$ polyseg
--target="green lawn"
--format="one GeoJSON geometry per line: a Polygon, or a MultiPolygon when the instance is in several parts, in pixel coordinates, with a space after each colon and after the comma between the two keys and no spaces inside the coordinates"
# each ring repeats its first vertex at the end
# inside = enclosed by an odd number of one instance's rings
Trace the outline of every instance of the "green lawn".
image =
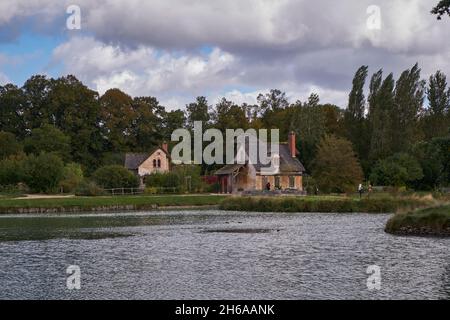
{"type": "Polygon", "coordinates": [[[0,213],[43,212],[47,209],[51,212],[103,210],[139,210],[154,209],[155,207],[220,205],[221,209],[228,210],[269,212],[374,212],[395,212],[399,209],[425,207],[433,205],[433,201],[415,197],[405,197],[382,194],[372,194],[369,199],[366,194],[360,200],[358,195],[343,196],[335,195],[272,197],[235,197],[204,194],[202,195],[153,195],[123,196],[83,197],[33,199],[19,199],[0,197],[0,213]]]}
{"type": "Polygon", "coordinates": [[[141,209],[150,208],[155,205],[160,206],[189,206],[218,205],[226,196],[210,195],[158,195],[156,196],[118,196],[114,197],[110,196],[100,197],[83,197],[44,199],[13,199],[9,198],[5,199],[0,198],[0,213],[4,213],[15,209],[26,208],[73,208],[88,209],[100,207],[127,206],[133,206],[137,209],[141,209]]]}

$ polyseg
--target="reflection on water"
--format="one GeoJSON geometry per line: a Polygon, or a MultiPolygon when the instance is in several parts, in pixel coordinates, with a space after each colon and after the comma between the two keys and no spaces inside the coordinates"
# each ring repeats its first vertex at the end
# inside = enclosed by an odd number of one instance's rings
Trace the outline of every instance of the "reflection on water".
{"type": "Polygon", "coordinates": [[[47,299],[293,299],[450,299],[450,239],[407,237],[396,237],[382,232],[389,215],[343,214],[262,214],[237,212],[202,211],[198,212],[171,212],[86,215],[64,215],[40,217],[0,216],[0,298],[47,299]],[[66,267],[77,264],[81,269],[81,291],[66,290],[66,267]],[[369,291],[366,286],[368,265],[381,266],[382,285],[380,291],[369,291]]]}

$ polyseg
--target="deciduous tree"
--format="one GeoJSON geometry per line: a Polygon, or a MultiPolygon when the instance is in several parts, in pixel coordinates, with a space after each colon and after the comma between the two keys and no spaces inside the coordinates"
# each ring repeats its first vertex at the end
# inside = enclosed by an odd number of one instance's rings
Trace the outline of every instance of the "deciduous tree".
{"type": "Polygon", "coordinates": [[[18,142],[14,134],[13,134],[9,132],[4,132],[0,131],[0,160],[2,160],[11,156],[19,154],[22,150],[22,146],[20,142],[18,142]]]}
{"type": "Polygon", "coordinates": [[[312,161],[315,156],[319,142],[326,133],[325,120],[326,122],[325,114],[322,109],[318,104],[319,102],[317,94],[312,94],[308,102],[304,103],[297,101],[293,106],[293,116],[291,119],[291,128],[297,135],[298,139],[296,140],[300,153],[300,158],[305,165],[309,168],[311,167],[312,161]]]}
{"type": "Polygon", "coordinates": [[[26,100],[22,90],[16,86],[11,84],[8,84],[4,86],[0,86],[0,131],[4,131],[13,133],[17,138],[23,138],[26,133],[26,127],[25,120],[23,115],[26,102],[26,100]]]}
{"type": "Polygon", "coordinates": [[[358,160],[353,150],[351,142],[345,139],[327,135],[320,142],[315,160],[313,166],[313,176],[319,187],[320,191],[325,192],[356,192],[358,184],[362,182],[363,176],[362,170],[358,160]]]}
{"type": "Polygon", "coordinates": [[[449,15],[450,17],[450,0],[442,0],[432,9],[431,13],[437,15],[437,19],[440,20],[441,20],[443,15],[449,15]]]}
{"type": "Polygon", "coordinates": [[[220,102],[216,104],[212,117],[213,123],[213,127],[218,129],[225,133],[225,129],[236,129],[238,128],[247,129],[249,125],[248,120],[246,116],[245,110],[243,108],[224,98],[220,100],[220,102]]]}
{"type": "Polygon", "coordinates": [[[33,154],[38,155],[42,152],[51,153],[56,153],[59,157],[65,161],[70,161],[70,153],[71,149],[70,144],[70,138],[57,128],[55,126],[46,124],[40,128],[36,128],[31,131],[31,136],[24,140],[24,151],[28,154],[33,154]]]}
{"type": "Polygon", "coordinates": [[[95,182],[100,186],[107,189],[120,188],[137,188],[139,185],[139,179],[129,171],[122,166],[116,165],[111,165],[102,167],[95,171],[92,177],[95,182]]]}
{"type": "Polygon", "coordinates": [[[23,163],[24,176],[24,181],[33,192],[42,192],[46,193],[53,192],[57,192],[58,187],[63,175],[64,163],[57,155],[49,153],[43,153],[38,156],[32,155],[27,158],[23,163]]]}
{"type": "Polygon", "coordinates": [[[208,124],[210,120],[210,116],[208,102],[206,97],[201,96],[196,98],[196,102],[188,104],[186,107],[186,115],[188,127],[192,129],[195,121],[201,121],[204,127],[208,124]]]}
{"type": "Polygon", "coordinates": [[[101,134],[100,125],[100,113],[99,96],[97,92],[91,90],[78,80],[76,77],[70,75],[52,81],[50,91],[48,94],[48,108],[51,112],[51,115],[47,122],[54,125],[70,138],[71,142],[71,156],[74,161],[83,165],[83,167],[89,171],[94,169],[100,164],[101,154],[104,149],[104,140],[101,134]]]}
{"type": "Polygon", "coordinates": [[[133,104],[134,114],[131,129],[131,135],[134,140],[133,150],[138,151],[147,152],[151,149],[159,144],[163,139],[163,114],[164,108],[160,105],[158,100],[154,97],[139,97],[133,99],[133,104]]]}
{"type": "Polygon", "coordinates": [[[400,187],[410,186],[415,182],[423,178],[423,172],[421,167],[417,160],[409,154],[403,153],[398,153],[383,160],[380,160],[374,168],[370,177],[371,182],[378,185],[400,187]]]}
{"type": "Polygon", "coordinates": [[[135,138],[132,131],[132,125],[135,118],[135,111],[133,107],[133,100],[130,96],[118,89],[110,89],[103,94],[100,99],[101,122],[111,150],[115,152],[123,152],[130,151],[135,142],[135,138]]]}

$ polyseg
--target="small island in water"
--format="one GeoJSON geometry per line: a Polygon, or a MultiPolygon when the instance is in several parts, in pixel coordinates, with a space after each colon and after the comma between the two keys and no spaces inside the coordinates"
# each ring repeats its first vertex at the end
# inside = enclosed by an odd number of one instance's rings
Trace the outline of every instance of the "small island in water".
{"type": "Polygon", "coordinates": [[[421,209],[405,213],[397,213],[391,218],[389,220],[386,225],[385,231],[392,234],[401,235],[424,236],[435,236],[450,237],[450,204],[440,206],[421,209]]]}

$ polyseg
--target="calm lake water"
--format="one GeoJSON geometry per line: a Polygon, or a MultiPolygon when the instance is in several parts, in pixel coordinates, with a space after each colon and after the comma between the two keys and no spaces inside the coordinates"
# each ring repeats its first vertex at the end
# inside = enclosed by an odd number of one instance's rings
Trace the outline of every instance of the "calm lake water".
{"type": "Polygon", "coordinates": [[[65,215],[42,217],[0,216],[0,299],[7,299],[414,299],[450,299],[450,239],[409,237],[398,237],[386,234],[382,229],[390,215],[347,214],[274,214],[210,211],[184,211],[178,212],[125,213],[90,215],[65,215]],[[66,270],[69,265],[78,265],[81,270],[81,290],[68,290],[66,286],[66,270]],[[378,265],[381,269],[381,291],[368,291],[366,270],[369,265],[378,265]]]}

